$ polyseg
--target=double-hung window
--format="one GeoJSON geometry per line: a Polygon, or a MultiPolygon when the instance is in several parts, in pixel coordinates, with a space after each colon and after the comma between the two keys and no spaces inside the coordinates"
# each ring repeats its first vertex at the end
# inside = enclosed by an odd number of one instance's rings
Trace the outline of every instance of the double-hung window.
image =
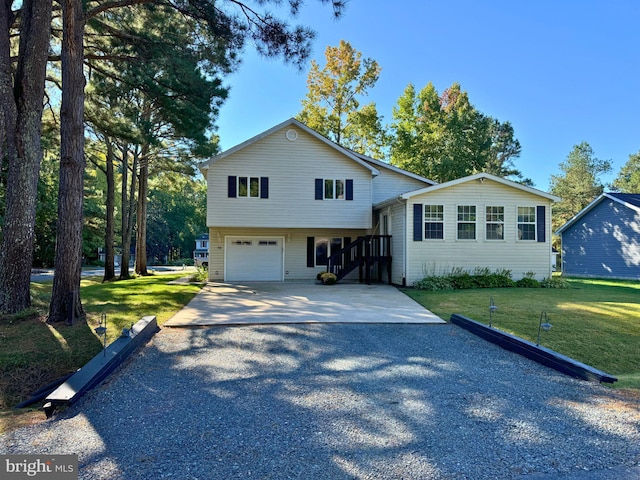
{"type": "Polygon", "coordinates": [[[459,205],[457,208],[457,240],[476,240],[476,206],[472,205],[459,205]]]}
{"type": "Polygon", "coordinates": [[[536,241],[536,207],[517,207],[517,222],[518,240],[525,240],[536,241]]]}
{"type": "Polygon", "coordinates": [[[444,210],[443,205],[424,205],[424,239],[444,239],[444,210]]]}
{"type": "Polygon", "coordinates": [[[486,240],[504,240],[504,206],[486,206],[486,240]]]}

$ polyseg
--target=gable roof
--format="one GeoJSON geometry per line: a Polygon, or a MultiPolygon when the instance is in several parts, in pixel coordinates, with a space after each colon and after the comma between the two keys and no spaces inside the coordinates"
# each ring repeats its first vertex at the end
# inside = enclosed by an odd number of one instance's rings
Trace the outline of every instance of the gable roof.
{"type": "Polygon", "coordinates": [[[635,211],[640,214],[640,194],[609,193],[603,193],[584,208],[562,226],[556,231],[556,234],[560,234],[576,222],[605,199],[609,199],[635,211]]]}
{"type": "Polygon", "coordinates": [[[383,161],[356,152],[349,149],[352,153],[360,158],[365,161],[372,164],[377,167],[384,168],[389,170],[406,176],[430,185],[436,185],[437,182],[405,170],[395,166],[383,161]]]}
{"type": "Polygon", "coordinates": [[[486,179],[535,195],[545,198],[554,202],[561,201],[560,197],[521,184],[507,179],[483,172],[438,184],[403,194],[399,197],[405,200],[415,196],[447,188],[464,183],[472,181],[483,181],[486,179]]]}
{"type": "Polygon", "coordinates": [[[345,148],[330,140],[320,134],[294,118],[291,118],[221,153],[202,163],[198,167],[206,177],[205,171],[213,164],[242,149],[259,141],[275,132],[290,126],[294,126],[304,131],[330,147],[336,150],[365,168],[371,171],[372,175],[376,176],[380,174],[379,170],[350,150],[345,148]]]}

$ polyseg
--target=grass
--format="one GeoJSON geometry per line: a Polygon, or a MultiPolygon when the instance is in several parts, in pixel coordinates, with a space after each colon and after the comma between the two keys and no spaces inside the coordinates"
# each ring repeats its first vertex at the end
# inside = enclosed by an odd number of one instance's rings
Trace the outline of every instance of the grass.
{"type": "Polygon", "coordinates": [[[407,289],[405,293],[442,318],[447,320],[454,312],[484,323],[489,324],[489,304],[492,296],[498,308],[492,319],[492,326],[531,341],[536,342],[541,311],[545,311],[552,326],[549,332],[542,332],[540,344],[549,348],[618,377],[615,387],[640,389],[640,282],[587,279],[568,279],[572,289],[523,289],[517,288],[462,290],[431,292],[407,289]]]}
{"type": "Polygon", "coordinates": [[[155,315],[160,326],[183,307],[200,290],[200,285],[186,283],[168,284],[173,280],[183,277],[183,273],[150,276],[102,284],[100,278],[87,278],[82,280],[80,294],[86,315],[86,320],[77,320],[72,327],[65,324],[48,325],[45,320],[52,287],[51,282],[32,283],[32,309],[17,316],[0,316],[0,434],[10,428],[42,419],[44,413],[31,410],[14,411],[12,407],[25,399],[42,386],[78,369],[85,364],[102,349],[102,339],[96,335],[94,330],[104,313],[107,321],[107,345],[116,339],[124,327],[128,327],[146,315],[155,315]]]}

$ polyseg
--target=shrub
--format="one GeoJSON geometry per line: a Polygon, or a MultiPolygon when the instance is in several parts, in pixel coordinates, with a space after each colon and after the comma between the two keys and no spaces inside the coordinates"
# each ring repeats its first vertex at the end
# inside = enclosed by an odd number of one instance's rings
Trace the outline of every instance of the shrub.
{"type": "Polygon", "coordinates": [[[465,273],[458,275],[452,276],[451,280],[454,289],[469,289],[478,288],[478,283],[475,277],[471,276],[470,274],[465,272],[465,273]]]}
{"type": "Polygon", "coordinates": [[[454,288],[451,281],[451,278],[447,276],[428,276],[419,281],[414,284],[414,288],[422,290],[430,291],[434,291],[451,290],[454,288]]]}
{"type": "Polygon", "coordinates": [[[542,288],[566,289],[572,288],[569,282],[568,282],[562,278],[555,278],[546,278],[541,281],[540,284],[542,288]]]}
{"type": "Polygon", "coordinates": [[[515,286],[521,288],[540,288],[541,286],[540,282],[533,278],[526,276],[521,279],[515,282],[515,286]]]}
{"type": "Polygon", "coordinates": [[[329,272],[325,271],[322,271],[324,272],[319,272],[316,277],[316,280],[321,281],[322,281],[322,275],[324,275],[324,274],[329,272]]]}
{"type": "Polygon", "coordinates": [[[203,267],[198,267],[196,273],[192,275],[189,279],[190,282],[206,282],[208,279],[208,269],[203,267]]]}

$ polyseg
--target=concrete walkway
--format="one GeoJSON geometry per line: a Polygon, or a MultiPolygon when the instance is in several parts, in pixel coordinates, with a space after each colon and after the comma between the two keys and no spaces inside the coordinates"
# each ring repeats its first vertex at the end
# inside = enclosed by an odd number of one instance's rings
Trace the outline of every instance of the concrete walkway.
{"type": "Polygon", "coordinates": [[[447,323],[392,286],[387,285],[343,284],[328,286],[307,282],[296,283],[288,282],[253,282],[249,283],[209,283],[184,308],[168,321],[164,323],[165,327],[266,324],[321,323],[393,323],[408,324],[447,323]]]}

